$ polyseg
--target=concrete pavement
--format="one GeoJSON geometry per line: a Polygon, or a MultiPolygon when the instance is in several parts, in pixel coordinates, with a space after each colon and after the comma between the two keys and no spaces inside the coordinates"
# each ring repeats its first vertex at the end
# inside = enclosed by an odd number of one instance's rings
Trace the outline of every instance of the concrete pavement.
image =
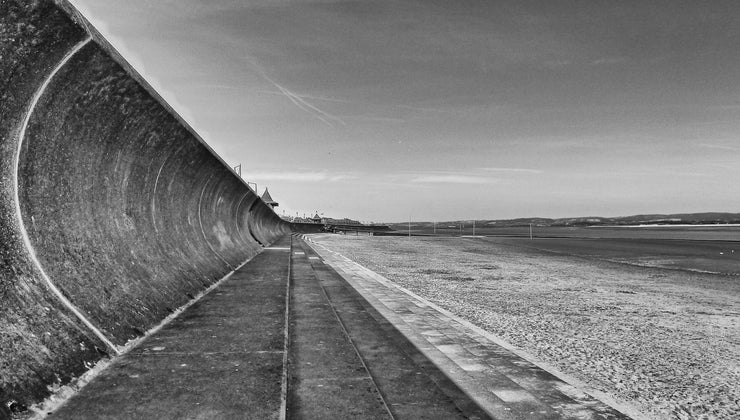
{"type": "Polygon", "coordinates": [[[315,419],[340,418],[367,419],[488,419],[488,415],[344,280],[297,237],[286,236],[254,258],[168,324],[112,363],[48,418],[55,419],[315,419]]]}
{"type": "Polygon", "coordinates": [[[343,418],[364,419],[625,419],[629,417],[531,363],[483,331],[338,254],[299,236],[285,236],[251,260],[216,288],[126,354],[115,359],[111,365],[49,417],[53,419],[311,419],[343,418]]]}
{"type": "Polygon", "coordinates": [[[259,254],[222,284],[182,313],[169,324],[150,336],[130,352],[120,357],[49,418],[54,419],[229,419],[246,418],[261,419],[280,418],[284,392],[282,388],[284,373],[286,295],[289,271],[290,237],[286,236],[259,254]]]}

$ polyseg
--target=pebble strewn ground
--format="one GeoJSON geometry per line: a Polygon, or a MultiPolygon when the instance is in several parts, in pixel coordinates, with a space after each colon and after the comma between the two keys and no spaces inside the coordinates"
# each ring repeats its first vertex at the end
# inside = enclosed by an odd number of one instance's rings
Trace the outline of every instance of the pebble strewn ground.
{"type": "Polygon", "coordinates": [[[618,264],[569,256],[548,254],[478,239],[379,237],[331,235],[317,235],[313,239],[459,315],[597,389],[638,408],[651,417],[659,419],[721,419],[740,418],[740,297],[737,284],[740,279],[706,274],[618,264]]]}

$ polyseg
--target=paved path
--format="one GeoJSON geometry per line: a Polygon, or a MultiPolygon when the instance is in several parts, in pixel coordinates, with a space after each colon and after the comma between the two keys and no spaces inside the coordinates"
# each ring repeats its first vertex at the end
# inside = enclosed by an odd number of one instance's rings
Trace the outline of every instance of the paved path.
{"type": "Polygon", "coordinates": [[[120,357],[49,418],[56,419],[240,419],[247,418],[262,419],[279,418],[284,400],[283,380],[284,376],[286,298],[289,273],[290,239],[289,235],[255,257],[216,288],[128,353],[120,357]]]}
{"type": "Polygon", "coordinates": [[[359,295],[335,270],[324,264],[314,251],[301,242],[293,249],[291,309],[290,381],[290,392],[288,404],[288,417],[315,419],[488,419],[488,415],[433,364],[402,334],[359,295]]]}
{"type": "Polygon", "coordinates": [[[489,419],[487,413],[430,361],[402,334],[370,305],[340,276],[323,262],[300,238],[287,236],[262,252],[160,330],[151,334],[132,350],[117,358],[85,387],[51,415],[52,419],[414,419],[489,419]]]}
{"type": "Polygon", "coordinates": [[[49,416],[53,419],[491,419],[622,419],[628,417],[581,392],[501,346],[486,333],[341,256],[315,244],[309,246],[298,236],[286,236],[258,255],[164,327],[115,360],[76,395],[49,416]]]}
{"type": "Polygon", "coordinates": [[[307,236],[307,240],[323,261],[334,269],[362,295],[372,306],[407,338],[494,418],[502,419],[625,419],[629,417],[586,394],[512,352],[508,346],[486,332],[440,308],[407,290],[395,285],[383,277],[314,242],[307,236]]]}

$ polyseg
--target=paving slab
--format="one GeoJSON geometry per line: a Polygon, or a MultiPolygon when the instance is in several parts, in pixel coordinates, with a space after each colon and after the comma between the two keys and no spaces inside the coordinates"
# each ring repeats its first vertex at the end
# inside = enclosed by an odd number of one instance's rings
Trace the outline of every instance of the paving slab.
{"type": "Polygon", "coordinates": [[[294,418],[349,418],[438,419],[486,419],[491,418],[430,362],[332,268],[324,264],[311,248],[299,241],[294,243],[294,250],[303,247],[304,253],[293,252],[294,271],[291,296],[307,304],[310,299],[317,300],[306,310],[314,316],[301,317],[302,308],[291,299],[291,319],[300,320],[291,326],[291,337],[298,335],[297,340],[309,345],[302,349],[298,346],[294,354],[291,344],[291,358],[295,358],[297,363],[291,366],[291,372],[300,380],[292,381],[302,388],[290,390],[303,396],[303,400],[310,401],[325,400],[324,405],[333,401],[339,405],[330,410],[318,411],[300,407],[301,413],[294,418]],[[314,387],[308,387],[300,378],[305,375],[327,375],[332,372],[331,378],[341,382],[342,365],[349,360],[356,360],[363,367],[346,372],[347,387],[343,390],[337,387],[317,388],[314,381],[309,383],[314,387]],[[374,413],[365,410],[355,413],[348,412],[346,408],[356,406],[370,407],[373,397],[370,393],[357,396],[365,399],[357,403],[352,394],[357,392],[349,381],[359,379],[362,370],[377,391],[378,410],[374,413]],[[315,322],[316,318],[324,320],[317,329],[302,324],[315,322]],[[325,334],[332,325],[341,329],[340,333],[325,334]],[[340,336],[347,343],[339,347],[340,336]],[[319,300],[330,305],[316,305],[319,300]],[[322,393],[329,393],[330,398],[323,397],[322,393]],[[327,322],[333,316],[334,322],[327,322]],[[340,354],[332,353],[342,349],[340,354]],[[311,366],[304,366],[310,360],[311,366]],[[319,311],[325,311],[322,317],[319,311]]]}
{"type": "Polygon", "coordinates": [[[291,264],[290,304],[289,323],[290,338],[289,351],[289,388],[286,417],[297,419],[352,418],[357,419],[392,419],[376,385],[343,329],[304,252],[294,249],[291,264]]]}
{"type": "Polygon", "coordinates": [[[511,348],[483,330],[384,278],[378,274],[311,240],[310,235],[303,235],[304,239],[319,258],[321,263],[328,265],[350,284],[374,309],[386,319],[422,353],[493,418],[502,419],[630,419],[626,414],[584,392],[514,352],[511,348]]]}
{"type": "Polygon", "coordinates": [[[255,257],[226,280],[168,324],[142,341],[138,346],[116,360],[78,393],[47,418],[56,419],[279,419],[284,411],[285,327],[287,289],[289,274],[290,237],[287,236],[255,257]]]}

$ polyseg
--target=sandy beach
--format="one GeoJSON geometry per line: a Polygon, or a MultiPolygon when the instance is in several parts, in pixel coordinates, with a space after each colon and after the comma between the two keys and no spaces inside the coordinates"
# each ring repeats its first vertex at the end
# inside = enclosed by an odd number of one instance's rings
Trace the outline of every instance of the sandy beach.
{"type": "Polygon", "coordinates": [[[515,241],[505,239],[342,236],[344,235],[314,235],[313,239],[464,318],[596,389],[637,408],[653,419],[723,419],[740,417],[740,279],[734,275],[721,275],[608,261],[523,247],[515,241]]]}

